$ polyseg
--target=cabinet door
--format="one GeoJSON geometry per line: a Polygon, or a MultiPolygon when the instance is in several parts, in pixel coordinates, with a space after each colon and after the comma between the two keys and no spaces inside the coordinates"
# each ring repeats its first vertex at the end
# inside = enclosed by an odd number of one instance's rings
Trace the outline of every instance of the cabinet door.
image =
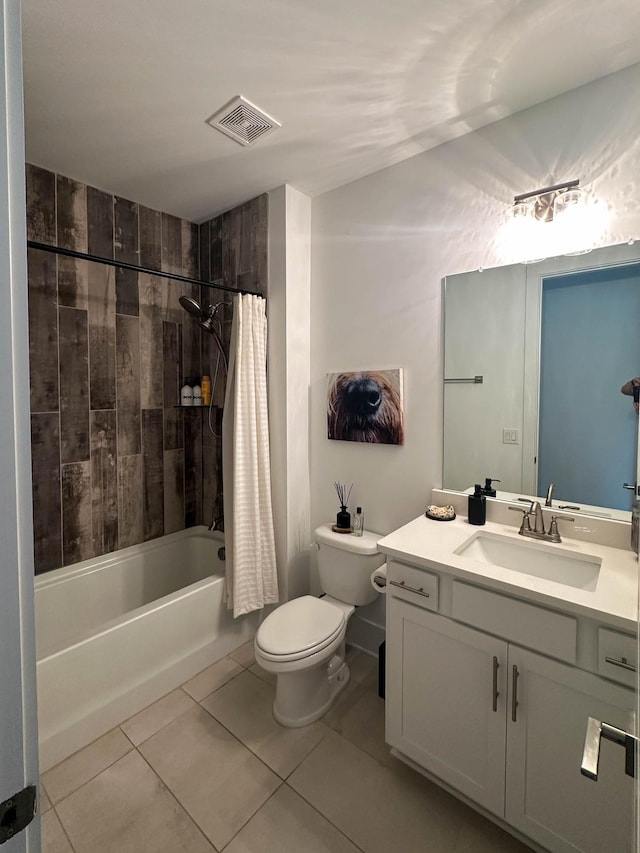
{"type": "Polygon", "coordinates": [[[603,740],[601,745],[599,779],[595,782],[581,775],[580,769],[588,716],[594,717],[633,733],[634,692],[593,675],[515,647],[509,647],[510,702],[513,698],[513,666],[518,669],[516,722],[512,721],[510,704],[507,725],[506,821],[554,853],[604,853],[630,853],[635,849],[633,827],[634,781],[624,773],[625,752],[622,747],[603,740]]]}
{"type": "Polygon", "coordinates": [[[506,643],[389,596],[387,622],[387,661],[386,738],[390,744],[425,769],[495,814],[502,816],[504,811],[504,788],[506,680],[507,647],[506,643]],[[494,666],[497,698],[494,705],[494,666]]]}

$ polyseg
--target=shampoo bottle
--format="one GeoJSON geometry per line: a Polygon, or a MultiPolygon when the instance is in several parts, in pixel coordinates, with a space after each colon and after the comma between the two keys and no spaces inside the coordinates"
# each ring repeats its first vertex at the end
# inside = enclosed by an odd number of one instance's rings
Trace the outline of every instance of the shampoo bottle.
{"type": "Polygon", "coordinates": [[[207,375],[202,375],[201,386],[202,405],[208,406],[211,401],[211,396],[212,390],[210,377],[207,375]]]}
{"type": "Polygon", "coordinates": [[[196,378],[194,381],[194,385],[192,390],[193,396],[193,406],[201,406],[202,404],[201,387],[199,383],[199,379],[196,378]]]}
{"type": "Polygon", "coordinates": [[[481,484],[475,484],[475,490],[474,494],[470,494],[468,498],[468,522],[473,525],[484,525],[486,522],[486,499],[483,493],[481,484]]]}
{"type": "Polygon", "coordinates": [[[180,406],[189,406],[193,405],[193,390],[191,384],[190,385],[191,380],[187,378],[181,390],[180,395],[180,406]]]}

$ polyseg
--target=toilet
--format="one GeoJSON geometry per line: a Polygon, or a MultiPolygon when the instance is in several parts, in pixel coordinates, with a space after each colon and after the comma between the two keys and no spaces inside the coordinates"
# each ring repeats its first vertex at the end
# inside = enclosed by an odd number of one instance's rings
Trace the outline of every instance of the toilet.
{"type": "Polygon", "coordinates": [[[323,715],[349,680],[349,670],[345,662],[345,637],[348,620],[357,607],[371,603],[378,595],[371,582],[371,573],[385,561],[376,548],[380,535],[365,531],[362,536],[335,533],[329,523],[316,529],[315,538],[318,548],[318,569],[321,588],[325,594],[319,598],[308,595],[286,602],[271,613],[260,626],[255,636],[254,647],[256,661],[263,669],[276,675],[276,693],[273,708],[274,717],[282,726],[297,727],[308,725],[323,715]]]}

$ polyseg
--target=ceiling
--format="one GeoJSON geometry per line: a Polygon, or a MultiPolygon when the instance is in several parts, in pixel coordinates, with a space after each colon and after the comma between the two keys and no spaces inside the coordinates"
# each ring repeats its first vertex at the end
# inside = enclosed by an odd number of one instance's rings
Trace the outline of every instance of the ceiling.
{"type": "Polygon", "coordinates": [[[634,0],[319,0],[22,0],[27,161],[117,194],[198,222],[286,182],[313,196],[385,167],[530,106],[640,61],[640,16],[634,0]],[[234,96],[241,94],[282,123],[282,128],[244,148],[204,122],[234,96]]]}

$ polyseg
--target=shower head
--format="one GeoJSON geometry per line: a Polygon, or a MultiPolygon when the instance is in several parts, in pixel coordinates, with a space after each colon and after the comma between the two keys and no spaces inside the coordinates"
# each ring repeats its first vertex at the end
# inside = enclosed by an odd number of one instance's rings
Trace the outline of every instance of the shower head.
{"type": "Polygon", "coordinates": [[[215,305],[209,305],[206,309],[197,302],[194,298],[184,295],[179,297],[179,301],[182,307],[189,313],[200,321],[199,326],[205,331],[211,334],[215,331],[214,320],[215,315],[218,309],[222,307],[224,303],[220,302],[215,305]]]}
{"type": "Polygon", "coordinates": [[[191,297],[183,295],[179,297],[180,304],[187,312],[196,317],[201,318],[207,317],[207,313],[196,300],[191,297]]]}
{"type": "Polygon", "coordinates": [[[220,335],[221,334],[219,322],[215,320],[215,314],[225,303],[221,301],[215,305],[210,305],[205,310],[194,298],[184,295],[179,297],[180,305],[189,313],[198,319],[200,328],[212,336],[220,353],[226,371],[228,367],[227,357],[224,348],[220,335]],[[217,329],[215,323],[219,324],[217,329]]]}

